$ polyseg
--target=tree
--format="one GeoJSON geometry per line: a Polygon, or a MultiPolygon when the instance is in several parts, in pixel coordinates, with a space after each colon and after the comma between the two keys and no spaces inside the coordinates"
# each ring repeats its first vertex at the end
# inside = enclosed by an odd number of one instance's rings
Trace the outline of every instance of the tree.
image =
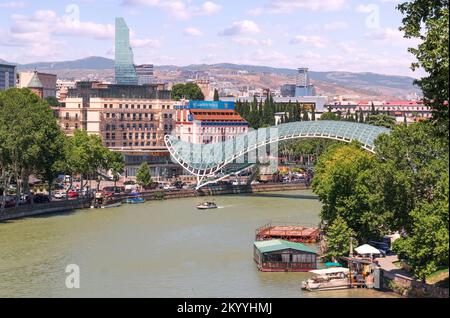
{"type": "Polygon", "coordinates": [[[172,98],[175,100],[185,99],[190,100],[204,100],[205,97],[200,88],[196,83],[188,83],[184,84],[177,84],[173,86],[172,91],[172,98]]]}
{"type": "Polygon", "coordinates": [[[217,89],[214,89],[214,101],[218,101],[220,100],[219,93],[217,89]]]}
{"type": "MultiPolygon", "coordinates": [[[[326,244],[326,250],[323,256],[328,260],[337,261],[338,258],[345,255],[345,256],[349,254],[350,240],[355,234],[353,230],[350,228],[342,217],[338,216],[329,227],[325,230],[326,244]]],[[[355,244],[355,242],[352,243],[355,244]]]]}
{"type": "Polygon", "coordinates": [[[449,207],[448,201],[449,193],[449,173],[442,175],[433,193],[433,200],[421,202],[411,213],[412,223],[412,228],[408,235],[399,239],[394,242],[394,249],[399,255],[399,257],[407,260],[415,275],[419,278],[424,279],[430,274],[442,268],[448,268],[449,264],[449,215],[448,211],[449,207]]]}
{"type": "Polygon", "coordinates": [[[53,106],[55,107],[60,106],[60,104],[57,98],[53,96],[49,96],[44,100],[46,100],[49,106],[53,106]]]}
{"type": "Polygon", "coordinates": [[[339,115],[338,117],[338,114],[331,112],[326,112],[328,113],[323,113],[320,118],[320,120],[328,120],[339,121],[341,119],[339,115]]]}
{"type": "Polygon", "coordinates": [[[137,173],[136,174],[136,180],[139,185],[145,189],[149,187],[153,182],[150,172],[150,168],[146,162],[143,162],[138,169],[137,173]]]}
{"type": "Polygon", "coordinates": [[[449,91],[449,15],[448,0],[413,0],[398,5],[398,8],[404,16],[402,30],[405,34],[405,38],[417,38],[421,43],[415,48],[410,48],[409,52],[413,54],[417,60],[412,66],[413,71],[422,68],[425,72],[426,76],[415,82],[421,88],[424,95],[425,103],[431,107],[434,111],[433,116],[437,124],[440,128],[438,132],[447,136],[449,135],[449,111],[448,107],[449,91]]]}
{"type": "Polygon", "coordinates": [[[28,184],[29,175],[33,174],[43,175],[51,184],[51,177],[55,172],[54,163],[61,158],[61,148],[63,136],[55,118],[47,103],[28,89],[23,89],[13,88],[0,93],[0,135],[2,135],[1,157],[6,161],[0,165],[4,169],[8,169],[8,173],[9,177],[6,177],[5,170],[2,174],[4,179],[8,181],[10,176],[17,184],[16,199],[16,204],[18,205],[21,193],[31,193],[28,184]]]}
{"type": "Polygon", "coordinates": [[[116,183],[119,179],[120,174],[122,174],[124,170],[125,166],[124,156],[120,153],[111,151],[109,155],[108,162],[108,167],[111,171],[111,173],[113,177],[114,183],[114,188],[116,185],[116,183]]]}
{"type": "Polygon", "coordinates": [[[385,114],[379,114],[377,115],[368,115],[366,123],[372,125],[379,126],[392,129],[396,126],[396,118],[385,114]]]}

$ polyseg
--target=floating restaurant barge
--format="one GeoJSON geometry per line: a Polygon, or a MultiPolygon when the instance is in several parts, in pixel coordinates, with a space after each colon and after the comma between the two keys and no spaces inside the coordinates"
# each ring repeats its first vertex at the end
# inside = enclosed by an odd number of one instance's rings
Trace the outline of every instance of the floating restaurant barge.
{"type": "Polygon", "coordinates": [[[300,243],[296,243],[282,240],[271,240],[267,241],[258,241],[254,242],[254,259],[259,270],[265,272],[298,272],[309,271],[317,268],[317,252],[313,249],[300,243]]]}
{"type": "Polygon", "coordinates": [[[314,243],[318,242],[320,233],[320,229],[318,228],[301,226],[299,225],[280,225],[266,224],[256,230],[255,241],[261,241],[275,239],[279,239],[288,241],[292,242],[307,243],[314,243]]]}

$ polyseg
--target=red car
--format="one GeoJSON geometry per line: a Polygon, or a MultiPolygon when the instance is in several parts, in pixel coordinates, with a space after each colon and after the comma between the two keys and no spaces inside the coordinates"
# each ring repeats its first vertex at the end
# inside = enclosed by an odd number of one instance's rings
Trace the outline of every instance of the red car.
{"type": "Polygon", "coordinates": [[[75,198],[79,196],[79,193],[75,190],[70,190],[67,192],[67,196],[70,198],[75,198]]]}

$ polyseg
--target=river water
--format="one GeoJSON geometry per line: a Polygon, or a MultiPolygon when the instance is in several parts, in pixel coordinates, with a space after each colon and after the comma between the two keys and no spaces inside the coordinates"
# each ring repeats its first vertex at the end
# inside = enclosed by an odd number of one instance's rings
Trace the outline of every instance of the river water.
{"type": "Polygon", "coordinates": [[[222,196],[214,198],[220,209],[200,211],[195,208],[203,199],[195,198],[150,202],[140,205],[123,205],[118,208],[98,210],[82,210],[64,214],[36,217],[0,223],[0,297],[325,297],[390,297],[390,294],[366,290],[352,290],[317,292],[300,291],[300,282],[309,277],[309,273],[264,273],[257,270],[254,262],[252,245],[256,228],[270,222],[292,222],[304,224],[319,224],[320,203],[311,191],[294,191],[233,196],[222,196]],[[66,267],[71,263],[80,267],[80,289],[66,289],[66,267]]]}

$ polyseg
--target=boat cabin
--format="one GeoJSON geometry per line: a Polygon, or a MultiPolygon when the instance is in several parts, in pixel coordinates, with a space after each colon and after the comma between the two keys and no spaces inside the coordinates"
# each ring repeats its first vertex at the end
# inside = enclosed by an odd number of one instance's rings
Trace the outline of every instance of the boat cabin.
{"type": "Polygon", "coordinates": [[[254,259],[257,264],[258,269],[261,271],[275,272],[282,271],[309,271],[317,268],[317,251],[301,243],[297,243],[276,239],[278,240],[258,241],[254,242],[254,259]]]}

